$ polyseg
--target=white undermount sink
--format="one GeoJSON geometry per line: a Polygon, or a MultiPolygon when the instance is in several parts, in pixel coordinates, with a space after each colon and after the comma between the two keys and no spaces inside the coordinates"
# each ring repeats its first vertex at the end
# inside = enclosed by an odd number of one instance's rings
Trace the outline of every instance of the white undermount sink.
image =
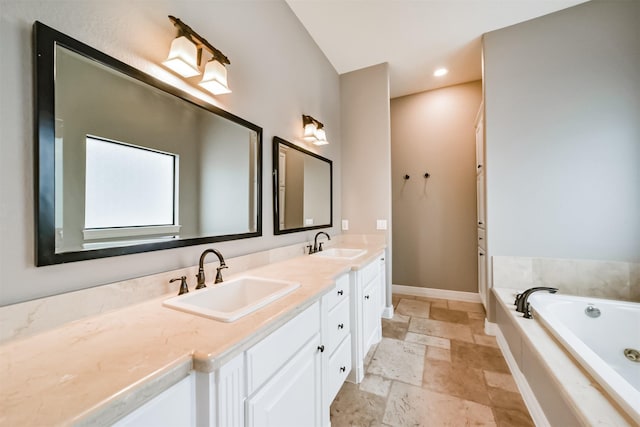
{"type": "Polygon", "coordinates": [[[188,293],[165,300],[162,305],[170,308],[213,319],[225,322],[232,322],[266,305],[279,299],[300,287],[300,283],[249,276],[243,276],[188,293]]]}
{"type": "Polygon", "coordinates": [[[314,253],[313,256],[332,258],[348,259],[349,260],[354,259],[366,253],[366,250],[360,249],[338,248],[330,248],[319,252],[314,253]]]}

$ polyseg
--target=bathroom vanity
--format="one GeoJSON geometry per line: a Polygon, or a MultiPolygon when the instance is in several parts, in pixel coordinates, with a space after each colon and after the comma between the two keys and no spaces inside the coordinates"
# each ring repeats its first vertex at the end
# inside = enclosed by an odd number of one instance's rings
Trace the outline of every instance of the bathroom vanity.
{"type": "Polygon", "coordinates": [[[300,282],[300,287],[289,294],[231,323],[222,322],[164,307],[161,303],[174,294],[100,315],[78,320],[32,337],[7,343],[0,347],[0,357],[8,362],[0,368],[0,374],[6,381],[0,391],[5,421],[13,425],[56,424],[176,425],[237,426],[329,425],[329,407],[348,375],[352,381],[361,381],[363,374],[363,359],[370,347],[382,337],[380,325],[383,245],[359,245],[366,252],[354,259],[308,256],[299,256],[247,270],[242,274],[300,282]],[[59,402],[57,396],[64,396],[64,403],[59,402]]]}

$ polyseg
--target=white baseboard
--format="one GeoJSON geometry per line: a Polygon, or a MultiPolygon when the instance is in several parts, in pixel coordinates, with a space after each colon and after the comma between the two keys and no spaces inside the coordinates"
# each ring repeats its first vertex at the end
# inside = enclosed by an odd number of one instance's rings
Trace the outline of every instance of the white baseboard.
{"type": "MultiPolygon", "coordinates": [[[[498,345],[503,355],[510,370],[527,408],[536,427],[549,427],[551,426],[524,375],[520,370],[515,359],[512,354],[505,338],[497,324],[489,324],[495,326],[495,334],[498,345]]],[[[485,331],[487,327],[487,323],[485,323],[485,331]]]]}
{"type": "Polygon", "coordinates": [[[392,289],[393,293],[396,293],[415,296],[453,300],[469,302],[481,302],[480,295],[477,293],[446,290],[431,288],[427,288],[411,286],[399,285],[393,284],[392,289]]]}
{"type": "Polygon", "coordinates": [[[499,330],[499,329],[496,323],[489,322],[488,319],[485,318],[484,330],[485,334],[492,336],[496,336],[499,330]]]}
{"type": "Polygon", "coordinates": [[[386,307],[385,307],[382,313],[382,317],[386,319],[391,319],[393,318],[394,310],[393,306],[388,306],[386,307]]]}

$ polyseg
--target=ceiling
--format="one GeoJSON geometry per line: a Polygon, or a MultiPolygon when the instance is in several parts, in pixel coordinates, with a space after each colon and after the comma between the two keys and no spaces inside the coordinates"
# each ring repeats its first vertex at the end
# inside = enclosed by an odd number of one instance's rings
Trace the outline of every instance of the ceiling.
{"type": "Polygon", "coordinates": [[[385,62],[389,62],[390,76],[390,89],[392,98],[460,83],[481,79],[481,48],[480,37],[484,33],[521,22],[584,2],[584,0],[285,0],[339,74],[345,73],[385,62]],[[434,77],[433,72],[440,67],[447,67],[450,73],[442,77],[434,77]]]}

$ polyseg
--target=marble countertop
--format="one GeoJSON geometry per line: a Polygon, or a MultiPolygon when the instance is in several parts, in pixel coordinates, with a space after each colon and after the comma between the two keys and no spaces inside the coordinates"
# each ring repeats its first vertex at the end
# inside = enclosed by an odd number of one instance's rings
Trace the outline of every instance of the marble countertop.
{"type": "Polygon", "coordinates": [[[211,372],[238,354],[256,343],[319,299],[333,286],[337,277],[351,270],[356,270],[372,261],[385,247],[379,244],[351,244],[347,247],[367,249],[365,254],[353,260],[300,256],[247,271],[242,274],[301,282],[300,288],[280,299],[232,323],[225,323],[163,307],[161,302],[173,294],[99,315],[71,322],[62,326],[27,338],[10,341],[0,347],[0,425],[15,426],[56,425],[84,425],[109,424],[187,376],[191,370],[211,372]]]}

